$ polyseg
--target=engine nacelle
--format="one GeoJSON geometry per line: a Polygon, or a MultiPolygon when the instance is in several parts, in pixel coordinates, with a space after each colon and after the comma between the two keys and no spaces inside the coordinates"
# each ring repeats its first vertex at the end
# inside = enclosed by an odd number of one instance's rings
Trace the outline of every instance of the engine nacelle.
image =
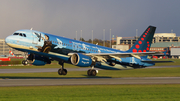
{"type": "Polygon", "coordinates": [[[46,64],[50,64],[51,62],[48,58],[36,55],[32,54],[31,53],[28,57],[28,61],[32,64],[38,66],[42,66],[46,64]]]}
{"type": "Polygon", "coordinates": [[[91,57],[84,55],[80,53],[75,53],[71,56],[71,60],[70,58],[72,64],[78,66],[82,67],[86,67],[91,66],[92,62],[93,64],[91,57]]]}

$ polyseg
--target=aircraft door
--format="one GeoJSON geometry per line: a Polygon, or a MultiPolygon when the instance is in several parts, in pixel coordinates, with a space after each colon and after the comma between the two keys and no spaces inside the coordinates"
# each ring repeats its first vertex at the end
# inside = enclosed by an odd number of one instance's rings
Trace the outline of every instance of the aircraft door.
{"type": "Polygon", "coordinates": [[[38,43],[41,39],[41,34],[34,32],[32,32],[32,43],[34,44],[38,44],[38,43]]]}

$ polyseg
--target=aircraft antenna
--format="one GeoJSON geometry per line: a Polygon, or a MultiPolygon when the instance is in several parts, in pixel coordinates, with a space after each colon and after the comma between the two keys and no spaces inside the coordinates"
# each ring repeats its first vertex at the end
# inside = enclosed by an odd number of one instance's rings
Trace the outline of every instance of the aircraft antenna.
{"type": "Polygon", "coordinates": [[[29,29],[32,30],[33,30],[33,28],[29,29]]]}

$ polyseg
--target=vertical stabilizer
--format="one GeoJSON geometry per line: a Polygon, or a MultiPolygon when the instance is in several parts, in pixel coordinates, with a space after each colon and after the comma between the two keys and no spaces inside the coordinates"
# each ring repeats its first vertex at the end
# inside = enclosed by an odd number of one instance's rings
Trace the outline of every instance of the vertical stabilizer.
{"type": "Polygon", "coordinates": [[[151,26],[149,26],[140,37],[135,43],[127,52],[149,52],[152,41],[156,28],[157,27],[151,26]]]}

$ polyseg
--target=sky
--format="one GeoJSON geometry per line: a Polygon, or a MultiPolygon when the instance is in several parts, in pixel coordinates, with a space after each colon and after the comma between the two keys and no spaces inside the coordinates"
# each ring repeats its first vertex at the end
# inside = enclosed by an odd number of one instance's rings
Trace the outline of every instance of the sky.
{"type": "Polygon", "coordinates": [[[122,37],[131,37],[136,36],[136,29],[138,29],[138,36],[140,36],[149,25],[157,27],[156,33],[170,33],[172,29],[175,34],[180,37],[180,8],[179,3],[180,5],[180,0],[0,0],[0,39],[3,39],[12,34],[17,30],[24,29],[31,29],[56,35],[71,38],[76,38],[76,30],[77,32],[77,38],[79,39],[81,35],[81,29],[82,31],[82,37],[86,40],[92,39],[92,29],[93,31],[93,38],[103,39],[103,33],[105,33],[105,39],[108,40],[110,36],[110,28],[111,30],[111,34],[115,36],[122,37]],[[105,29],[105,32],[102,31],[105,29]]]}

